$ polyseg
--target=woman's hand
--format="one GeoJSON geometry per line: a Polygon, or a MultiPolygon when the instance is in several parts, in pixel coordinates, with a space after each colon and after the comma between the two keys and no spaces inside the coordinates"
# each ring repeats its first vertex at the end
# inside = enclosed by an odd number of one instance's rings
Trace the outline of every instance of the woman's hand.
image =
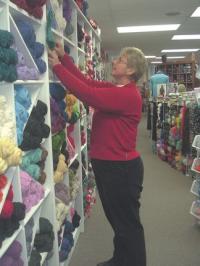
{"type": "Polygon", "coordinates": [[[48,57],[49,63],[51,67],[55,66],[55,65],[60,63],[60,61],[58,57],[57,52],[54,50],[49,50],[48,53],[48,57]]]}
{"type": "Polygon", "coordinates": [[[65,51],[63,45],[59,42],[57,40],[56,44],[55,48],[54,48],[59,58],[61,58],[65,55],[65,51]]]}

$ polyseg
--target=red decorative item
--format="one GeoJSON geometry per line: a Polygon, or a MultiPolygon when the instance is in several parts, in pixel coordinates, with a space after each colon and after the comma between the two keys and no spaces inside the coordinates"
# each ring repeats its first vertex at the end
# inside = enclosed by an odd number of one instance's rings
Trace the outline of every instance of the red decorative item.
{"type": "Polygon", "coordinates": [[[14,197],[13,193],[13,189],[12,185],[11,185],[8,192],[7,197],[6,199],[12,201],[13,199],[13,195],[14,197]]]}
{"type": "Polygon", "coordinates": [[[22,0],[10,0],[14,3],[19,7],[23,9],[29,13],[31,15],[38,19],[41,19],[43,16],[43,10],[42,6],[46,3],[46,0],[36,0],[34,1],[35,2],[31,1],[35,4],[31,5],[30,6],[30,1],[22,0]]]}
{"type": "Polygon", "coordinates": [[[0,178],[0,189],[2,189],[6,186],[7,182],[7,177],[5,175],[1,175],[0,178]]]}
{"type": "Polygon", "coordinates": [[[3,193],[4,192],[0,191],[0,203],[2,201],[3,197],[3,193]]]}
{"type": "Polygon", "coordinates": [[[200,172],[200,165],[196,165],[195,168],[196,171],[200,172]]]}
{"type": "Polygon", "coordinates": [[[83,0],[75,0],[75,1],[80,9],[82,10],[83,8],[83,0]]]}
{"type": "Polygon", "coordinates": [[[86,197],[86,201],[89,203],[91,203],[92,199],[92,196],[89,194],[87,194],[86,197]]]}
{"type": "Polygon", "coordinates": [[[14,207],[12,202],[8,200],[6,200],[3,207],[1,212],[0,217],[4,219],[7,219],[11,217],[13,213],[14,207]]]}

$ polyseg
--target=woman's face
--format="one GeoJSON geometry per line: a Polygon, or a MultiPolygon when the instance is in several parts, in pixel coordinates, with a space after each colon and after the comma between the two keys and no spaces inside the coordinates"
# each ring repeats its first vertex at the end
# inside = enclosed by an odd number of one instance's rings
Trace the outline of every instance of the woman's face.
{"type": "Polygon", "coordinates": [[[120,56],[116,58],[112,61],[112,75],[114,76],[123,75],[125,73],[127,66],[127,58],[124,56],[120,56]]]}
{"type": "Polygon", "coordinates": [[[113,60],[112,65],[112,76],[115,78],[120,79],[118,78],[129,77],[130,75],[130,69],[127,64],[128,63],[127,61],[127,57],[124,55],[120,55],[120,56],[113,60]]]}

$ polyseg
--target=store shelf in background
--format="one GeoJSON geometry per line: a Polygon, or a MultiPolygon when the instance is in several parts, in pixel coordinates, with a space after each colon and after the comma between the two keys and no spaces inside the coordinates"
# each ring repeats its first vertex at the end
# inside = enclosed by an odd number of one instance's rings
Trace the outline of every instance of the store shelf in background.
{"type": "Polygon", "coordinates": [[[87,143],[83,144],[81,147],[81,151],[82,151],[87,147],[87,143]]]}
{"type": "Polygon", "coordinates": [[[84,54],[86,54],[84,50],[78,47],[77,50],[78,48],[78,52],[80,52],[84,54]]]}
{"type": "Polygon", "coordinates": [[[200,135],[196,135],[193,141],[192,146],[194,148],[200,151],[200,135]]]}
{"type": "Polygon", "coordinates": [[[78,6],[75,1],[72,1],[72,2],[76,8],[77,10],[77,12],[78,20],[83,22],[87,25],[85,26],[90,29],[94,33],[96,38],[100,41],[101,41],[100,36],[97,32],[98,31],[94,29],[88,20],[78,6]]]}
{"type": "Polygon", "coordinates": [[[197,209],[196,205],[196,201],[195,200],[192,204],[191,208],[190,209],[190,214],[199,220],[200,220],[200,212],[199,210],[199,215],[195,213],[196,208],[197,209]]]}
{"type": "Polygon", "coordinates": [[[67,43],[74,47],[75,47],[75,45],[71,40],[66,37],[61,33],[55,29],[51,28],[52,33],[57,37],[60,39],[62,39],[67,43]]]}
{"type": "Polygon", "coordinates": [[[73,253],[77,243],[78,237],[79,239],[80,231],[80,225],[78,228],[77,227],[73,233],[74,245],[71,250],[70,252],[67,260],[61,263],[60,262],[60,266],[69,266],[69,264],[71,260],[73,253]]]}
{"type": "Polygon", "coordinates": [[[34,84],[32,85],[36,84],[39,85],[44,83],[46,81],[44,80],[17,80],[13,83],[17,85],[18,84],[22,84],[20,85],[27,84],[34,84]]]}
{"type": "Polygon", "coordinates": [[[193,171],[200,174],[200,171],[196,170],[196,166],[199,165],[200,165],[200,159],[196,158],[193,160],[193,161],[191,169],[193,171]]]}
{"type": "Polygon", "coordinates": [[[6,171],[5,175],[7,178],[7,183],[4,189],[2,189],[3,195],[2,201],[0,203],[0,213],[1,213],[6,197],[9,189],[12,182],[12,180],[16,172],[17,168],[15,167],[11,167],[6,171]]]}
{"type": "Polygon", "coordinates": [[[29,50],[24,41],[23,36],[22,38],[21,34],[18,29],[17,25],[16,25],[14,20],[12,16],[11,15],[9,16],[10,20],[10,30],[14,37],[15,41],[15,45],[18,49],[24,56],[26,65],[29,67],[36,69],[39,72],[38,68],[29,50]]]}
{"type": "Polygon", "coordinates": [[[194,180],[191,187],[191,190],[190,190],[192,194],[194,194],[196,196],[200,196],[198,192],[199,190],[199,182],[196,180],[194,180]]]}
{"type": "Polygon", "coordinates": [[[43,25],[42,24],[42,22],[38,19],[37,19],[34,17],[29,15],[28,12],[27,12],[23,9],[19,8],[18,6],[13,3],[9,1],[9,9],[10,13],[13,17],[18,19],[18,18],[22,19],[26,21],[26,20],[30,21],[35,24],[39,26],[43,25]]]}
{"type": "Polygon", "coordinates": [[[20,225],[19,229],[15,231],[11,237],[5,239],[2,243],[2,247],[0,249],[0,258],[3,256],[9,247],[17,237],[21,230],[22,230],[22,226],[20,225]]]}
{"type": "Polygon", "coordinates": [[[48,196],[50,192],[50,189],[46,189],[45,192],[44,198],[40,200],[40,202],[36,205],[32,207],[30,211],[26,214],[26,216],[24,220],[24,224],[26,225],[29,221],[31,218],[35,213],[41,206],[44,201],[48,196]]]}

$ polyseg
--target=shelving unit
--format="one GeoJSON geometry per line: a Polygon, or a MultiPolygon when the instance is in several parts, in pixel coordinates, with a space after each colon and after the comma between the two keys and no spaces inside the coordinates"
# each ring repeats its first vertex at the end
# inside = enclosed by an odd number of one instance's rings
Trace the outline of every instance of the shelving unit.
{"type": "Polygon", "coordinates": [[[161,68],[165,74],[169,76],[169,82],[174,83],[178,83],[183,84],[186,86],[187,90],[191,90],[196,86],[195,71],[195,62],[193,61],[184,61],[182,62],[177,62],[171,63],[169,62],[165,64],[158,64],[155,68],[155,73],[159,70],[157,69],[161,67],[161,68]]]}
{"type": "Polygon", "coordinates": [[[196,150],[197,154],[197,156],[193,161],[193,163],[191,169],[194,173],[195,171],[196,179],[193,181],[190,192],[196,196],[197,198],[192,204],[190,210],[190,214],[196,218],[194,219],[197,219],[198,224],[200,220],[200,172],[197,167],[198,166],[200,165],[200,157],[199,159],[200,153],[200,135],[196,135],[194,138],[192,145],[192,147],[196,150]]]}
{"type": "MultiPolygon", "coordinates": [[[[88,173],[87,137],[88,119],[85,108],[83,114],[81,119],[78,119],[74,125],[73,138],[75,143],[74,156],[68,161],[68,168],[70,168],[76,160],[80,163],[76,173],[79,179],[80,185],[77,195],[70,202],[67,207],[75,209],[81,218],[80,225],[73,233],[74,245],[65,261],[61,263],[59,261],[59,249],[56,224],[56,210],[54,184],[53,154],[52,147],[52,137],[51,132],[48,137],[41,142],[41,146],[48,151],[48,155],[46,159],[44,171],[47,177],[43,185],[45,193],[43,198],[34,206],[27,213],[18,230],[10,237],[4,240],[0,252],[0,258],[3,256],[14,240],[18,240],[22,246],[22,252],[21,257],[24,262],[24,265],[28,265],[29,258],[27,250],[25,226],[29,224],[30,220],[34,221],[32,241],[32,247],[33,249],[34,238],[39,229],[39,221],[41,217],[48,219],[53,226],[54,235],[55,237],[53,245],[53,254],[49,259],[47,251],[40,254],[42,258],[40,264],[43,265],[47,259],[49,266],[61,265],[68,266],[80,234],[84,230],[84,223],[85,219],[84,215],[83,196],[82,171],[82,153],[84,153],[86,164],[86,175],[88,173]],[[85,139],[85,143],[81,143],[81,125],[84,129],[85,139]]],[[[100,58],[100,33],[92,28],[88,20],[83,14],[75,2],[71,0],[71,7],[72,9],[71,22],[75,31],[69,36],[65,36],[64,30],[59,26],[59,22],[55,21],[55,27],[51,29],[53,36],[71,49],[69,54],[73,57],[74,63],[78,66],[80,62],[84,67],[85,73],[87,73],[87,63],[89,59],[92,63],[95,48],[100,58]],[[84,31],[88,33],[91,39],[91,49],[89,52],[83,41],[80,48],[78,44],[77,29],[77,23],[80,23],[84,31]]],[[[52,7],[52,1],[47,1],[47,5],[43,6],[43,16],[41,20],[35,18],[27,13],[27,12],[10,1],[0,0],[0,29],[10,31],[14,37],[16,48],[24,55],[26,66],[39,70],[37,65],[22,36],[16,22],[20,19],[29,23],[33,26],[36,36],[36,41],[45,44],[46,40],[46,25],[48,9],[52,7]]],[[[48,112],[45,116],[45,122],[50,128],[51,122],[50,98],[49,83],[56,83],[61,84],[51,72],[48,66],[48,62],[47,49],[45,48],[41,58],[46,64],[46,69],[45,73],[39,75],[39,80],[17,80],[12,83],[0,82],[0,95],[4,95],[12,110],[13,119],[15,122],[15,86],[20,85],[25,86],[28,91],[31,98],[31,105],[27,111],[29,115],[39,99],[47,105],[48,112]]],[[[14,188],[14,201],[22,202],[22,196],[19,167],[10,167],[6,173],[9,181],[3,191],[3,199],[0,204],[0,214],[11,182],[14,188]]],[[[63,184],[69,186],[69,171],[64,174],[63,184]]],[[[93,77],[99,76],[96,72],[101,72],[99,66],[93,68],[93,77]]],[[[73,220],[69,212],[66,217],[69,221],[73,220]]],[[[68,125],[66,122],[66,142],[69,144],[67,140],[67,129],[68,125]]],[[[59,3],[59,8],[62,13],[62,4],[59,3]]],[[[15,141],[17,146],[17,135],[15,141]]],[[[80,111],[80,102],[78,104],[80,111]]],[[[28,153],[24,151],[23,155],[28,153]]]]}

